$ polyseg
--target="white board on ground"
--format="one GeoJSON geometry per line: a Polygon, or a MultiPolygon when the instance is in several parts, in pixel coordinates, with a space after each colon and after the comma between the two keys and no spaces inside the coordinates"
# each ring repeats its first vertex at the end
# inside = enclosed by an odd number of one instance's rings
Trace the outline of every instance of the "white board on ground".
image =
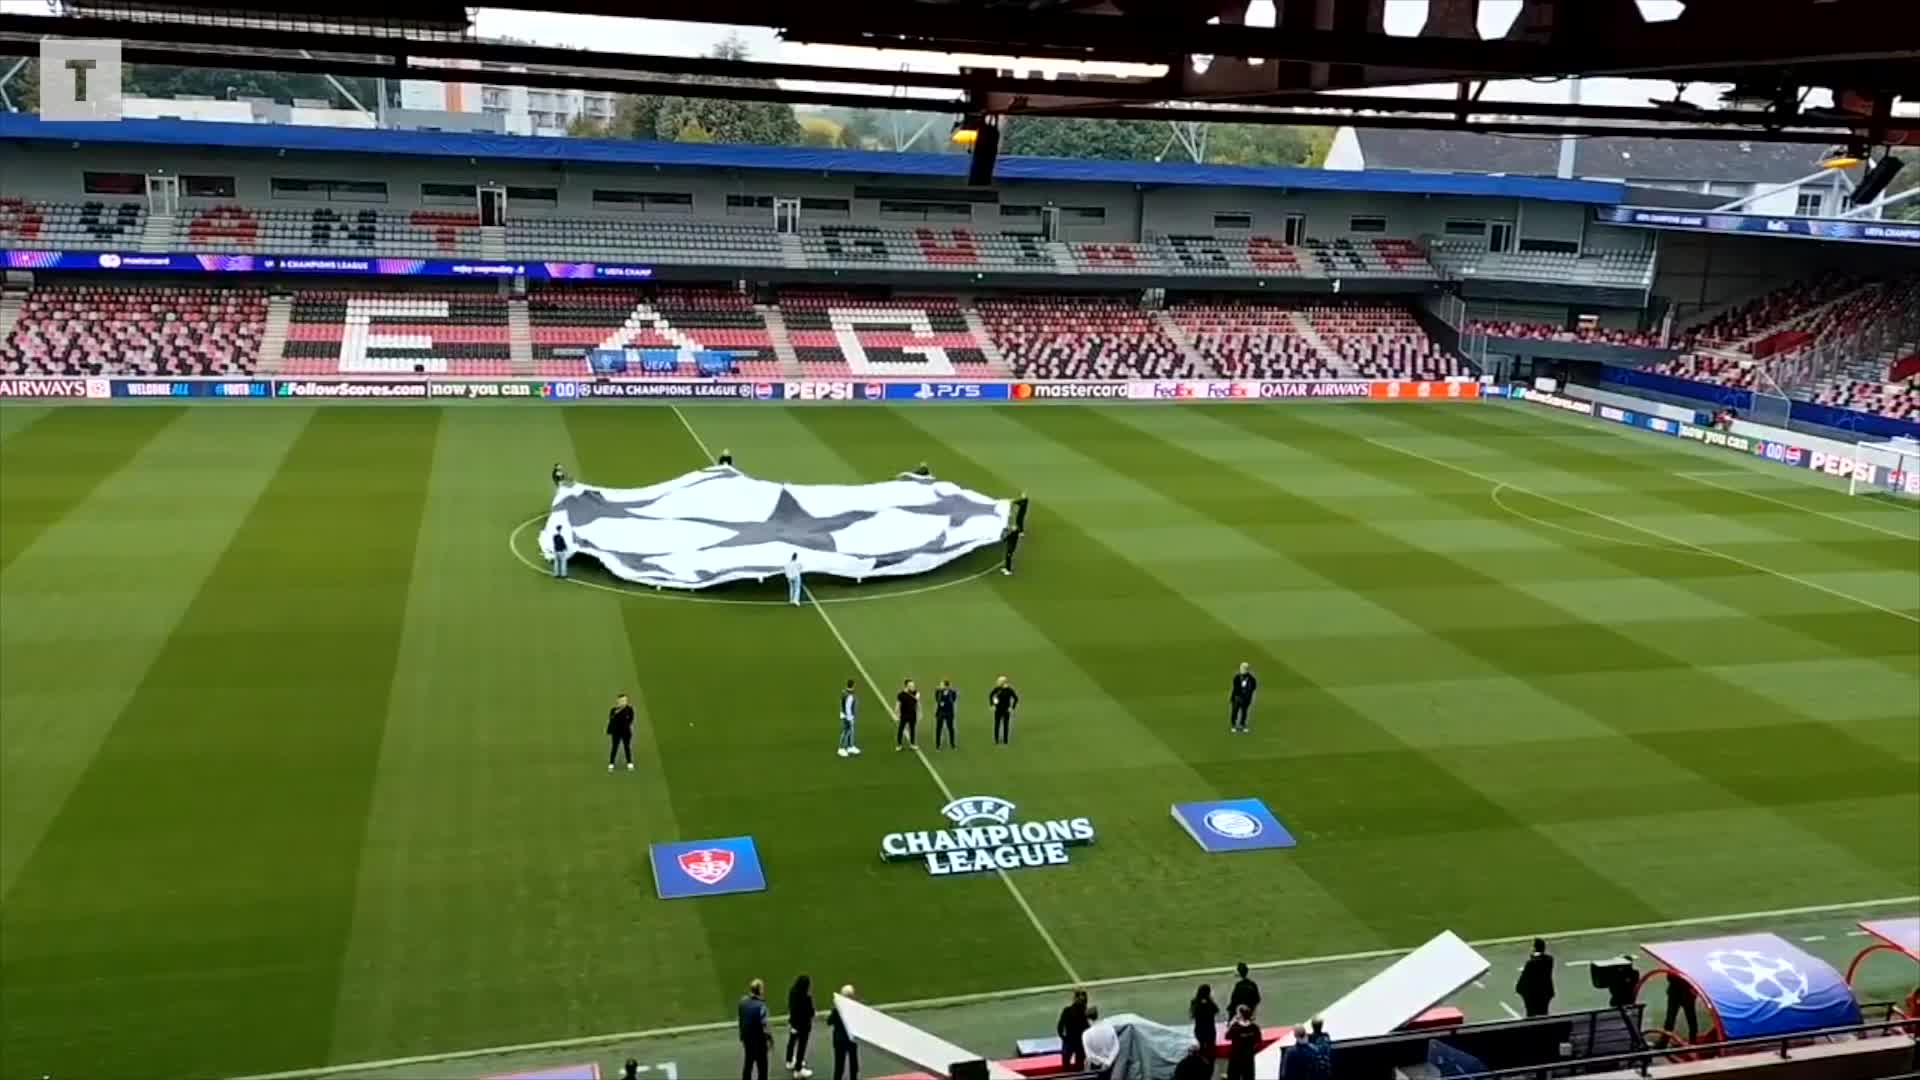
{"type": "MultiPolygon", "coordinates": [[[[1327,1033],[1336,1039],[1377,1037],[1390,1034],[1485,973],[1491,964],[1451,931],[1445,931],[1317,1013],[1324,1020],[1327,1033]]],[[[1292,1040],[1289,1034],[1262,1051],[1255,1061],[1255,1080],[1278,1080],[1282,1054],[1292,1040]]]]}
{"type": "MultiPolygon", "coordinates": [[[[891,1055],[941,1077],[949,1076],[954,1063],[980,1059],[984,1056],[967,1050],[887,1015],[872,1007],[836,993],[833,998],[834,1008],[838,1009],[850,1035],[859,1042],[876,1047],[891,1055]]],[[[1005,1067],[988,1061],[988,1075],[994,1080],[1022,1080],[1020,1075],[1005,1067]]]]}

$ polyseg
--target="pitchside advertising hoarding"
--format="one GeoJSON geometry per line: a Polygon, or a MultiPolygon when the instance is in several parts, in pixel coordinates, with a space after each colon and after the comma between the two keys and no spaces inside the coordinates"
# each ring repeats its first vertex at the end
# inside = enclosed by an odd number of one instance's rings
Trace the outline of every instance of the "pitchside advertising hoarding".
{"type": "Polygon", "coordinates": [[[1484,388],[1476,382],[1426,382],[1383,380],[1149,380],[1081,382],[964,380],[822,380],[754,381],[735,379],[583,379],[537,380],[330,376],[292,379],[146,378],[0,378],[0,399],[96,400],[169,398],[442,401],[535,400],[555,402],[648,401],[855,403],[880,401],[907,404],[1041,402],[1249,402],[1287,400],[1458,401],[1480,399],[1484,388]]]}
{"type": "Polygon", "coordinates": [[[1669,418],[1649,415],[1515,384],[1505,390],[1505,396],[1544,407],[1599,419],[1765,459],[1786,466],[1809,469],[1840,478],[1848,478],[1892,492],[1920,496],[1920,470],[1903,471],[1851,456],[1813,449],[1774,440],[1760,439],[1685,423],[1669,418]]]}
{"type": "Polygon", "coordinates": [[[524,278],[530,280],[599,280],[644,281],[653,278],[654,268],[645,265],[546,261],[486,261],[427,258],[395,258],[261,254],[220,254],[19,250],[0,250],[0,266],[16,270],[52,270],[102,272],[245,273],[456,277],[461,278],[524,278]]]}

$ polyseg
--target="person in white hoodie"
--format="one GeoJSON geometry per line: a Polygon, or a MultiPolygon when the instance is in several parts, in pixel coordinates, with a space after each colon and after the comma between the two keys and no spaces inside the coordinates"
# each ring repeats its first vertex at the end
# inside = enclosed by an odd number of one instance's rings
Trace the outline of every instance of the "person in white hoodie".
{"type": "Polygon", "coordinates": [[[791,555],[788,563],[785,568],[785,573],[788,583],[790,604],[794,606],[800,606],[802,602],[803,590],[803,584],[802,571],[797,552],[791,555]]]}

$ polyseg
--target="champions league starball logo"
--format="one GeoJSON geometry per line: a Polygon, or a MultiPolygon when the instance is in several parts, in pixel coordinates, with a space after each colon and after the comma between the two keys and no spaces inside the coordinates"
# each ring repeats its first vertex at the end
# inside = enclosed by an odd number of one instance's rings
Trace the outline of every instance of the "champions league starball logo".
{"type": "Polygon", "coordinates": [[[940,812],[956,828],[887,834],[881,841],[882,858],[888,861],[924,860],[929,875],[940,876],[987,871],[1006,871],[1068,863],[1068,847],[1093,843],[1095,833],[1090,821],[1085,817],[1019,822],[1012,821],[1015,804],[994,796],[968,796],[951,800],[940,812]]]}
{"type": "Polygon", "coordinates": [[[1767,1002],[1782,1008],[1794,1007],[1806,999],[1810,984],[1806,975],[1785,958],[1750,949],[1713,950],[1706,958],[1708,965],[1737,990],[1753,1000],[1767,1002]]]}

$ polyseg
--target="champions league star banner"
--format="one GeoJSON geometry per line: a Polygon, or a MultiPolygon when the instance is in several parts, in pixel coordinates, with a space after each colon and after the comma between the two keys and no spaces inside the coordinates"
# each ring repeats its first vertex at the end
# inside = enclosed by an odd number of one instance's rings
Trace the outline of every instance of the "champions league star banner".
{"type": "Polygon", "coordinates": [[[1009,522],[1010,504],[944,481],[910,475],[866,485],[799,485],[754,479],[729,466],[714,466],[643,488],[617,489],[570,483],[557,489],[538,544],[550,558],[554,529],[564,528],[575,554],[592,557],[621,579],[664,588],[699,589],[734,581],[780,578],[796,553],[804,573],[857,580],[918,574],[937,568],[978,549],[999,543],[1009,522]]]}
{"type": "Polygon", "coordinates": [[[1861,1024],[1861,1013],[1849,987],[1833,967],[1773,934],[1762,933],[1643,945],[1644,950],[1663,965],[1689,980],[1711,1004],[1727,1040],[1771,1036],[1861,1024]]]}
{"type": "Polygon", "coordinates": [[[1171,809],[1174,820],[1208,853],[1295,847],[1296,841],[1259,798],[1242,799],[1174,804],[1171,809]]]}
{"type": "Polygon", "coordinates": [[[649,847],[658,898],[668,899],[762,891],[767,887],[753,838],[743,836],[727,838],[673,843],[655,843],[649,847]]]}

